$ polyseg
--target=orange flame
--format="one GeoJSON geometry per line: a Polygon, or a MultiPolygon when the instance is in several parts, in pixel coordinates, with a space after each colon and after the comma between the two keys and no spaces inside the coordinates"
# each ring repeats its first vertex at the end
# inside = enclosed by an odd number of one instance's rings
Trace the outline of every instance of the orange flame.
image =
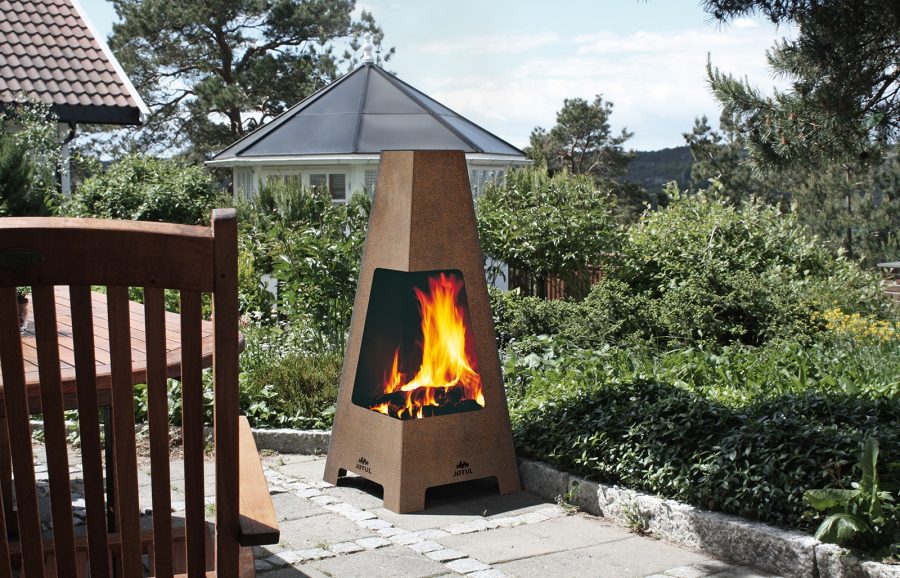
{"type": "Polygon", "coordinates": [[[467,329],[462,308],[458,303],[459,294],[463,286],[462,280],[451,274],[441,273],[429,279],[429,295],[418,288],[414,289],[419,305],[423,338],[420,344],[422,349],[422,361],[417,373],[410,379],[400,371],[400,351],[399,346],[395,351],[390,372],[385,375],[382,394],[370,409],[402,419],[427,417],[426,407],[439,407],[471,400],[483,408],[484,402],[481,378],[476,369],[476,362],[467,353],[467,329]],[[389,401],[383,401],[385,396],[389,396],[389,401]]]}

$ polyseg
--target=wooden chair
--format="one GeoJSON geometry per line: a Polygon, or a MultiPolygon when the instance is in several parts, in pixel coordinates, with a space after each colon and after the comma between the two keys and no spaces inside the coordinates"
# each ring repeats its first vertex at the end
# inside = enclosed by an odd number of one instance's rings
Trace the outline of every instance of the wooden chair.
{"type": "Polygon", "coordinates": [[[279,529],[247,418],[239,417],[238,362],[237,233],[235,211],[213,210],[212,228],[155,223],[56,218],[0,218],[0,356],[15,492],[17,528],[8,528],[0,515],[0,576],[144,576],[146,563],[152,576],[218,576],[226,578],[255,575],[252,546],[278,542],[279,529]],[[180,291],[185,518],[183,528],[172,525],[164,309],[164,289],[180,291]],[[139,507],[128,287],[144,287],[145,304],[150,453],[152,484],[152,528],[142,530],[139,507]],[[203,293],[211,293],[215,334],[214,379],[215,525],[206,525],[204,493],[204,436],[200,328],[203,293]],[[63,397],[69,393],[60,388],[60,356],[53,286],[69,286],[82,472],[69,471],[63,397]],[[92,332],[93,315],[108,315],[108,338],[111,364],[112,469],[106,473],[114,479],[112,528],[108,525],[98,402],[93,341],[107,338],[92,332]],[[52,537],[42,536],[29,417],[29,398],[40,397],[49,480],[52,537]],[[15,286],[31,286],[40,380],[39,392],[27,391],[17,316],[15,286]],[[74,530],[70,480],[83,477],[87,530],[81,535],[74,530]],[[91,286],[107,286],[108,311],[91,311],[91,286]]]}

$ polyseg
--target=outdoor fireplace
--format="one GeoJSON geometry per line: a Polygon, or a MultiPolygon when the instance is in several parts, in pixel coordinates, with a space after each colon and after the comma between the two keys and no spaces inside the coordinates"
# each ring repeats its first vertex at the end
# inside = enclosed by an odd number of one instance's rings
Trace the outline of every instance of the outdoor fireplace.
{"type": "Polygon", "coordinates": [[[464,155],[461,151],[392,151],[383,153],[357,291],[324,478],[332,484],[349,471],[383,485],[385,508],[402,513],[423,510],[428,487],[495,476],[502,494],[520,491],[509,421],[464,155]]]}

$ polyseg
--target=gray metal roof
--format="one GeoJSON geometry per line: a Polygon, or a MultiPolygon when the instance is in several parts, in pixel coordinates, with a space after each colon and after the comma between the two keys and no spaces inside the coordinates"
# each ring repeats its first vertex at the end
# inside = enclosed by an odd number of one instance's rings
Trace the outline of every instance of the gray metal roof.
{"type": "Polygon", "coordinates": [[[379,154],[383,150],[412,149],[462,150],[466,152],[525,158],[522,151],[466,119],[374,64],[366,63],[307,98],[274,119],[217,154],[210,163],[228,165],[223,161],[261,157],[293,157],[311,155],[379,154]]]}

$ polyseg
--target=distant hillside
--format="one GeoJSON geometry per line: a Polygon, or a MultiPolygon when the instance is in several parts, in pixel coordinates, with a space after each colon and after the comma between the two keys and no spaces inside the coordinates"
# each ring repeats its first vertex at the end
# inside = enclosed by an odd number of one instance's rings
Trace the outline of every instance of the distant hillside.
{"type": "Polygon", "coordinates": [[[659,192],[668,181],[677,181],[681,188],[686,187],[689,178],[692,159],[689,147],[685,145],[680,147],[662,149],[657,151],[636,151],[636,155],[629,165],[625,180],[640,183],[649,192],[659,192]]]}

